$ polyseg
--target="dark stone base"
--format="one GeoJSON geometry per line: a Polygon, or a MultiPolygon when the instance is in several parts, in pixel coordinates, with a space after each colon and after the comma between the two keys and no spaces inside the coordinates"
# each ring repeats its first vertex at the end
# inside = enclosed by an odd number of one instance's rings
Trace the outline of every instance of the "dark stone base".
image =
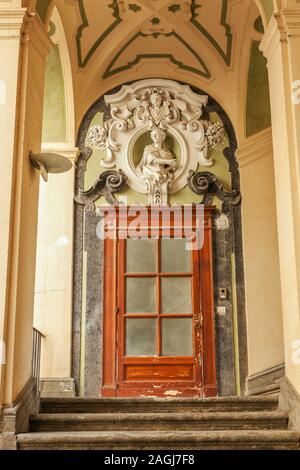
{"type": "Polygon", "coordinates": [[[47,397],[72,398],[76,396],[75,387],[75,383],[74,379],[70,378],[42,378],[40,381],[40,398],[47,397]]]}
{"type": "Polygon", "coordinates": [[[283,376],[285,372],[285,367],[283,363],[279,365],[271,368],[261,372],[252,375],[247,378],[247,395],[266,395],[279,394],[280,388],[280,380],[283,376]]]}
{"type": "Polygon", "coordinates": [[[285,410],[283,411],[288,411],[289,415],[289,428],[295,430],[300,431],[300,396],[295,389],[286,376],[281,379],[280,385],[280,390],[279,405],[280,409],[285,410]]]}
{"type": "Polygon", "coordinates": [[[0,420],[0,450],[16,450],[16,434],[28,432],[29,428],[29,419],[32,414],[38,413],[40,405],[36,379],[31,378],[14,402],[9,406],[3,407],[0,420]]]}

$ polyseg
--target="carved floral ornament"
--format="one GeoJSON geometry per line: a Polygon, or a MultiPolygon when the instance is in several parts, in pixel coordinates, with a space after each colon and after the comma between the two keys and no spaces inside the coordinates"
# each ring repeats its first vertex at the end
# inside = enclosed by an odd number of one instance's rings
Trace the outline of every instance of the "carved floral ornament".
{"type": "Polygon", "coordinates": [[[101,162],[101,166],[107,169],[115,168],[122,170],[127,179],[127,184],[136,191],[149,194],[149,203],[159,205],[167,203],[167,193],[174,193],[186,186],[189,172],[197,170],[198,165],[211,167],[214,163],[209,154],[210,148],[218,148],[225,144],[225,134],[223,126],[219,122],[213,123],[202,118],[205,107],[208,101],[208,96],[195,94],[188,86],[179,84],[170,80],[150,79],[123,86],[119,92],[113,95],[105,95],[105,101],[110,107],[111,118],[102,125],[94,125],[87,134],[86,146],[106,152],[101,162]],[[134,147],[139,137],[150,132],[152,144],[145,147],[144,152],[140,159],[140,163],[136,165],[133,160],[134,147]],[[165,139],[169,135],[178,143],[180,150],[180,156],[177,160],[165,143],[165,139]]]}

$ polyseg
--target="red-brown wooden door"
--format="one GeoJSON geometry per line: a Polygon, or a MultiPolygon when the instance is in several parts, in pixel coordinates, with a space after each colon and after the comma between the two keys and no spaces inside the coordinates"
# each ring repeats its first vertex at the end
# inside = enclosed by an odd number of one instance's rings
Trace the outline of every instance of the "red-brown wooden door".
{"type": "Polygon", "coordinates": [[[105,291],[104,314],[104,362],[102,396],[163,396],[167,397],[202,396],[216,396],[216,388],[212,280],[211,241],[211,209],[207,207],[205,213],[204,246],[201,250],[186,250],[186,239],[176,239],[172,221],[169,227],[159,225],[156,239],[142,239],[105,240],[105,291]]]}

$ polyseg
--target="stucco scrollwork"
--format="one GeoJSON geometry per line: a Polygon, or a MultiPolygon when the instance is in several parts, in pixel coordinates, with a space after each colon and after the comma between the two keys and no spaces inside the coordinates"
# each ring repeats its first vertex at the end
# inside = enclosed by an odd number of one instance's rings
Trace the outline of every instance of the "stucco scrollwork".
{"type": "Polygon", "coordinates": [[[222,203],[222,208],[225,212],[228,205],[238,205],[241,201],[241,194],[236,190],[230,191],[226,191],[221,182],[220,183],[215,175],[209,172],[197,172],[191,171],[188,180],[188,185],[191,190],[196,194],[204,196],[203,203],[208,205],[212,204],[213,198],[215,195],[222,203]]]}
{"type": "MultiPolygon", "coordinates": [[[[196,171],[199,166],[209,167],[214,164],[210,150],[222,146],[225,142],[225,133],[223,125],[219,122],[214,123],[203,117],[205,108],[208,102],[208,96],[194,93],[189,86],[180,84],[174,81],[159,79],[147,79],[123,86],[118,93],[105,96],[105,100],[110,109],[111,118],[101,125],[92,126],[88,133],[86,145],[106,152],[100,164],[105,168],[114,168],[121,169],[127,177],[128,186],[141,193],[148,193],[149,201],[160,201],[166,203],[167,193],[177,192],[186,186],[190,170],[196,171]],[[180,149],[178,155],[174,156],[177,160],[177,164],[173,166],[167,178],[161,168],[146,178],[142,166],[149,172],[144,164],[136,163],[133,156],[137,138],[156,129],[166,132],[163,141],[168,136],[175,141],[180,149]],[[158,190],[156,185],[154,190],[153,182],[158,180],[165,185],[158,190]],[[153,195],[161,193],[159,197],[153,195]]],[[[167,150],[167,145],[159,149],[161,154],[167,150]]]]}
{"type": "Polygon", "coordinates": [[[126,176],[121,170],[117,171],[110,171],[112,170],[101,173],[94,185],[88,190],[86,191],[79,190],[77,194],[73,197],[78,204],[84,205],[87,211],[95,211],[95,202],[100,196],[104,196],[106,200],[109,204],[114,205],[118,204],[118,202],[114,195],[116,193],[122,190],[126,183],[126,176]]]}
{"type": "Polygon", "coordinates": [[[120,149],[120,145],[117,140],[117,136],[119,132],[125,132],[134,127],[134,122],[130,118],[132,114],[125,109],[121,115],[119,108],[112,108],[111,111],[112,119],[108,120],[102,125],[96,125],[91,128],[87,136],[86,144],[91,147],[98,150],[106,151],[106,157],[101,160],[101,165],[106,168],[113,168],[116,164],[116,152],[120,149]]]}

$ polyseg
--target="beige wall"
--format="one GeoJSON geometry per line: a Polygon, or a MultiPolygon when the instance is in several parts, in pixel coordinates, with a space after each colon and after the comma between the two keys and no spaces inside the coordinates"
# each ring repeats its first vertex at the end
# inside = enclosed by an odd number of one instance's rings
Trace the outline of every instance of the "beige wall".
{"type": "MultiPolygon", "coordinates": [[[[70,171],[64,174],[49,175],[48,183],[41,183],[39,203],[36,274],[34,316],[34,324],[45,336],[42,342],[41,377],[56,378],[71,377],[72,308],[73,260],[73,221],[74,167],[70,171]]],[[[56,7],[52,15],[52,20],[56,27],[51,39],[58,47],[61,63],[59,70],[49,70],[48,82],[53,78],[53,74],[58,74],[58,80],[63,88],[59,95],[64,95],[65,117],[65,132],[61,137],[61,142],[44,143],[50,141],[48,133],[43,134],[43,151],[62,154],[74,164],[78,149],[74,148],[75,135],[73,89],[70,59],[62,22],[56,7]]],[[[53,120],[53,97],[50,89],[45,89],[44,121],[51,114],[53,120]],[[50,92],[50,96],[45,95],[50,92]]]]}
{"type": "MultiPolygon", "coordinates": [[[[74,182],[74,168],[67,173],[58,175],[49,175],[49,183],[41,183],[39,205],[36,275],[34,315],[34,324],[45,336],[42,343],[41,377],[71,377],[72,291],[73,265],[73,204],[74,182]]],[[[77,150],[66,152],[64,154],[73,160],[77,150]]]]}
{"type": "Polygon", "coordinates": [[[282,322],[281,296],[277,226],[274,173],[271,129],[258,134],[244,143],[237,153],[240,169],[241,178],[243,238],[247,326],[249,375],[254,374],[284,363],[284,352],[282,322]]]}

